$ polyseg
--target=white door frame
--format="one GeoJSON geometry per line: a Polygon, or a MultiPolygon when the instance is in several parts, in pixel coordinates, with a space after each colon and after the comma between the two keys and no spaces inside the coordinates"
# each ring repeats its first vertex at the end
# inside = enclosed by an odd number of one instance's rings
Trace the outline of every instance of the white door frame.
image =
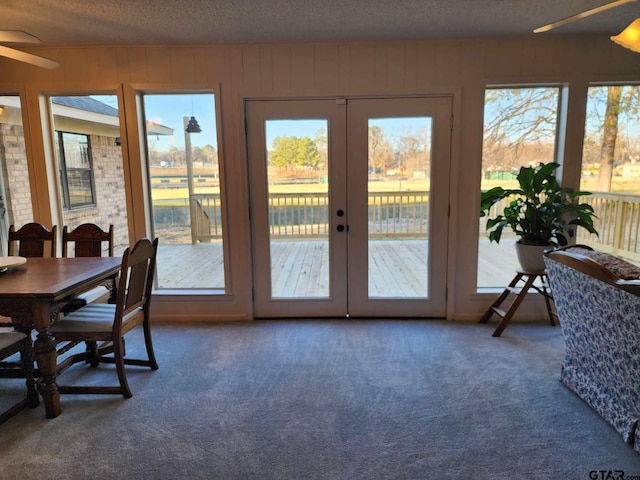
{"type": "Polygon", "coordinates": [[[309,317],[389,317],[393,316],[416,317],[444,317],[446,310],[447,245],[449,225],[448,207],[450,179],[452,96],[418,96],[414,97],[287,100],[246,100],[247,146],[249,169],[253,269],[254,311],[256,318],[309,317]],[[387,116],[428,116],[433,119],[432,146],[432,177],[430,199],[429,274],[429,297],[424,299],[367,298],[367,217],[366,213],[367,177],[367,162],[348,161],[352,158],[366,157],[367,134],[366,119],[370,116],[376,118],[387,116]],[[267,208],[268,188],[267,183],[265,121],[276,119],[304,119],[326,118],[329,126],[329,195],[330,293],[327,298],[295,298],[291,299],[271,298],[269,235],[267,208]],[[337,231],[338,224],[348,225],[348,230],[337,231]],[[337,210],[344,210],[348,215],[337,217],[337,210]],[[354,272],[359,272],[359,278],[354,279],[354,272]],[[354,135],[358,130],[365,135],[354,135]]]}

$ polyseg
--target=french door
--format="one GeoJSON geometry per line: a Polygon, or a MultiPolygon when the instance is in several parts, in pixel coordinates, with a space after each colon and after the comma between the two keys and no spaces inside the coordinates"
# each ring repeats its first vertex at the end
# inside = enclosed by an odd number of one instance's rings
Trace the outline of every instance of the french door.
{"type": "Polygon", "coordinates": [[[249,167],[255,318],[292,317],[442,317],[445,313],[451,114],[451,99],[447,97],[404,97],[379,99],[283,100],[252,100],[246,102],[247,144],[249,167]]]}

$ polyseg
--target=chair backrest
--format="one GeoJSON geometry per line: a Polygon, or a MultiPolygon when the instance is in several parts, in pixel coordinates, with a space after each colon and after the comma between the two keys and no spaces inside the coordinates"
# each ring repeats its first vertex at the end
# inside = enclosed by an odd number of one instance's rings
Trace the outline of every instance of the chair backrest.
{"type": "Polygon", "coordinates": [[[113,256],[113,225],[110,225],[108,231],[105,232],[100,226],[92,223],[85,223],[78,226],[73,230],[69,230],[68,226],[63,226],[62,239],[62,256],[67,257],[69,253],[69,244],[74,243],[74,257],[102,257],[103,245],[106,242],[109,257],[113,256]]]}
{"type": "Polygon", "coordinates": [[[38,223],[32,222],[24,225],[16,231],[14,225],[10,225],[8,237],[8,256],[16,255],[15,245],[18,243],[17,255],[24,257],[45,257],[45,243],[49,241],[50,247],[49,256],[56,257],[56,249],[57,227],[54,225],[51,230],[38,223]]]}
{"type": "Polygon", "coordinates": [[[133,247],[127,248],[123,254],[117,296],[114,329],[119,329],[122,319],[138,308],[142,307],[145,317],[148,316],[148,312],[155,273],[158,238],[152,241],[147,238],[140,238],[133,247]]]}

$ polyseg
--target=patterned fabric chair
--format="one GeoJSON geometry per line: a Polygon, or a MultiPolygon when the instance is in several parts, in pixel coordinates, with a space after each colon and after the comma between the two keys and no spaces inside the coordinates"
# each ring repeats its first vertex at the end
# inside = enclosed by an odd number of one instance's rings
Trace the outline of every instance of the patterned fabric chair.
{"type": "Polygon", "coordinates": [[[561,370],[560,380],[581,398],[619,432],[624,441],[640,452],[640,282],[640,268],[607,254],[579,246],[563,250],[550,252],[545,255],[546,268],[565,342],[565,355],[561,370]]]}

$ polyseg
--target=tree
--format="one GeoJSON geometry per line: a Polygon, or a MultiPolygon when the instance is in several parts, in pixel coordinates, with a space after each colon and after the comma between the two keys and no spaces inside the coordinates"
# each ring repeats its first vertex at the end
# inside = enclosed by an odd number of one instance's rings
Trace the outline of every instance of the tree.
{"type": "Polygon", "coordinates": [[[384,163],[384,143],[386,140],[382,128],[378,126],[370,126],[368,130],[368,150],[369,168],[375,173],[384,171],[385,164],[384,163]]]}
{"type": "Polygon", "coordinates": [[[618,135],[618,121],[620,113],[622,90],[622,86],[609,86],[607,89],[607,99],[603,125],[603,135],[601,147],[601,156],[600,167],[598,177],[597,189],[603,191],[609,191],[613,174],[616,142],[618,135]]]}
{"type": "Polygon", "coordinates": [[[205,157],[205,162],[209,163],[212,167],[218,165],[218,153],[216,148],[208,144],[202,148],[204,159],[205,157]]]}
{"type": "Polygon", "coordinates": [[[204,167],[207,163],[212,166],[218,163],[217,160],[217,151],[213,146],[209,145],[205,145],[204,147],[196,147],[198,146],[192,148],[192,159],[194,163],[201,163],[204,167]]]}
{"type": "Polygon", "coordinates": [[[320,159],[318,164],[318,168],[326,170],[328,163],[328,143],[327,132],[326,128],[322,127],[315,132],[314,137],[314,141],[317,147],[319,153],[320,159]]]}
{"type": "Polygon", "coordinates": [[[418,130],[399,137],[397,148],[398,157],[401,158],[404,169],[407,174],[411,174],[417,170],[426,171],[429,169],[430,155],[430,144],[431,132],[425,126],[421,126],[418,130]]]}
{"type": "Polygon", "coordinates": [[[640,88],[633,86],[607,86],[589,88],[589,102],[590,108],[587,114],[587,126],[585,138],[585,146],[583,154],[583,169],[585,164],[599,164],[597,185],[596,189],[602,191],[610,191],[615,166],[630,160],[636,161],[640,159],[640,153],[630,137],[631,133],[629,128],[624,127],[628,124],[637,125],[637,118],[640,107],[640,88]]]}
{"type": "Polygon", "coordinates": [[[274,139],[272,144],[273,148],[269,156],[270,163],[275,167],[290,170],[298,168],[311,168],[316,169],[320,161],[320,155],[316,144],[310,137],[296,137],[282,136],[274,139]]]}
{"type": "Polygon", "coordinates": [[[512,171],[528,164],[554,160],[552,158],[533,158],[526,154],[534,144],[554,144],[556,135],[559,92],[558,87],[536,87],[534,88],[503,88],[487,89],[485,96],[485,107],[483,153],[483,168],[487,171],[512,171]]]}

